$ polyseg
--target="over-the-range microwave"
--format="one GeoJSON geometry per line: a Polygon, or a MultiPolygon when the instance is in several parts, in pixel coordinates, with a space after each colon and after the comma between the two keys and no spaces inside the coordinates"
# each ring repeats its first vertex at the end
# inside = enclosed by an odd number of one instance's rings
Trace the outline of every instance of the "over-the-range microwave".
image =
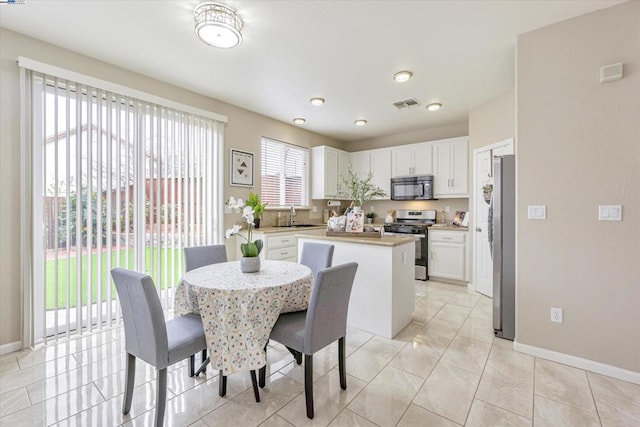
{"type": "Polygon", "coordinates": [[[420,175],[418,176],[411,176],[391,178],[391,200],[428,200],[433,199],[433,175],[420,175]]]}

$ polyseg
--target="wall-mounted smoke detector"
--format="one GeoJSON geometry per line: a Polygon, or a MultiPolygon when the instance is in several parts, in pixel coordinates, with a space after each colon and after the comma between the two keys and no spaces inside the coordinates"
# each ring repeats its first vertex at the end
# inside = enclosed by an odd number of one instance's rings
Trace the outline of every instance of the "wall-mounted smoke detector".
{"type": "Polygon", "coordinates": [[[407,108],[419,105],[417,100],[412,98],[413,99],[408,99],[396,102],[392,104],[399,109],[407,108]]]}

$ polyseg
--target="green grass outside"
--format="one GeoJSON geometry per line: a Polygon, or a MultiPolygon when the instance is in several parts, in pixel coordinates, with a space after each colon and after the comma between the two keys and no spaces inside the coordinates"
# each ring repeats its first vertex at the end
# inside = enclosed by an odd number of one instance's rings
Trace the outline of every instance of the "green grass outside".
{"type": "MultiPolygon", "coordinates": [[[[69,300],[69,306],[75,308],[77,304],[77,261],[73,256],[68,263],[66,259],[59,258],[57,264],[58,289],[57,296],[58,300],[56,305],[56,277],[55,260],[46,260],[45,285],[46,309],[65,309],[69,300]],[[69,295],[67,295],[67,270],[70,274],[69,295]]],[[[112,283],[110,273],[107,269],[107,258],[111,255],[111,268],[118,266],[118,260],[122,260],[120,266],[127,268],[133,265],[133,250],[121,250],[119,255],[117,251],[91,254],[91,277],[92,289],[91,302],[96,303],[98,299],[98,277],[101,276],[101,296],[100,300],[105,301],[107,297],[107,291],[110,286],[112,299],[116,299],[116,290],[112,283]],[[98,272],[98,256],[101,256],[101,271],[98,272]]],[[[180,276],[181,264],[179,256],[181,249],[159,249],[161,271],[164,275],[166,253],[168,275],[171,276],[171,264],[173,259],[174,276],[161,281],[156,277],[158,248],[146,248],[145,252],[147,271],[154,278],[155,284],[163,289],[168,285],[177,285],[180,276]]],[[[89,297],[87,292],[88,284],[88,256],[83,255],[81,259],[82,282],[81,297],[81,304],[86,305],[89,297]]]]}

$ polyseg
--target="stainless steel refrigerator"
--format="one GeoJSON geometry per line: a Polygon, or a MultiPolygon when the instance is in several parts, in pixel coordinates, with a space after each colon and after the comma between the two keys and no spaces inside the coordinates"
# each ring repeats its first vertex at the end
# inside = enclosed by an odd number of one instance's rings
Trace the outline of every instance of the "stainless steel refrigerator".
{"type": "Polygon", "coordinates": [[[493,325],[495,336],[513,341],[515,335],[515,205],[515,155],[506,155],[494,157],[494,188],[491,202],[493,210],[492,222],[493,252],[493,325]]]}

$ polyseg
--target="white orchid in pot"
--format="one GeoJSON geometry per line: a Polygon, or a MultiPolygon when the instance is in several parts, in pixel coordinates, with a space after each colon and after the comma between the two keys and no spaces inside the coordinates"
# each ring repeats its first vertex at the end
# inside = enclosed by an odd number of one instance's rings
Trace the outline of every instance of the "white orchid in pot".
{"type": "Polygon", "coordinates": [[[242,217],[246,220],[247,226],[247,231],[246,236],[241,234],[242,226],[237,224],[226,231],[225,236],[227,239],[235,235],[238,235],[247,241],[239,245],[243,256],[240,262],[241,270],[246,273],[259,271],[260,267],[260,260],[259,255],[263,247],[263,241],[259,239],[252,241],[252,229],[254,226],[254,209],[250,206],[246,206],[244,201],[241,198],[235,199],[232,195],[226,203],[226,206],[237,211],[242,210],[242,217]]]}

